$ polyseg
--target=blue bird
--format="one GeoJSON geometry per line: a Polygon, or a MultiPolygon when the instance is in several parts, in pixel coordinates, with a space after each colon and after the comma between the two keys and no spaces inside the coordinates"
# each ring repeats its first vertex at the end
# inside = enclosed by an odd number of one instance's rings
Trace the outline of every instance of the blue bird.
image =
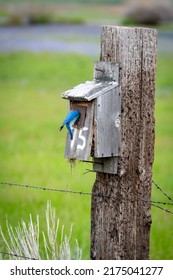
{"type": "Polygon", "coordinates": [[[73,110],[75,111],[70,111],[68,115],[66,117],[61,127],[60,128],[60,132],[63,128],[65,124],[66,126],[66,127],[68,130],[69,131],[71,140],[73,140],[73,134],[71,128],[72,130],[72,127],[79,118],[81,114],[79,110],[73,110]]]}

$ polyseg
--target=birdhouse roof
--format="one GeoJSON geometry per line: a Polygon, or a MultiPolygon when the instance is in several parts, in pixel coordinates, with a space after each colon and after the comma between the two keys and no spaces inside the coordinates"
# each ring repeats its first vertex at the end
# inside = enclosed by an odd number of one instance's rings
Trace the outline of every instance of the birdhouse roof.
{"type": "Polygon", "coordinates": [[[110,80],[96,80],[92,81],[87,81],[78,85],[71,89],[66,91],[62,94],[62,98],[67,99],[79,101],[90,101],[100,96],[117,87],[118,85],[118,83],[114,81],[110,80]]]}

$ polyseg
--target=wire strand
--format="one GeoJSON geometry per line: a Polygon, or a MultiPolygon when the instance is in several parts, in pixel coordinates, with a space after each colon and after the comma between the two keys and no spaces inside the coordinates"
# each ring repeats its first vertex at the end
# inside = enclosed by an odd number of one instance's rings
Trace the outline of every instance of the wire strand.
{"type": "Polygon", "coordinates": [[[19,255],[16,253],[11,253],[0,251],[0,254],[5,255],[11,256],[24,259],[33,260],[39,260],[39,259],[28,257],[20,255],[19,255]]]}
{"type": "Polygon", "coordinates": [[[167,197],[167,199],[173,202],[173,199],[163,191],[163,190],[153,179],[152,182],[157,188],[157,189],[161,191],[163,195],[167,197]]]}
{"type": "MultiPolygon", "coordinates": [[[[69,190],[65,189],[61,189],[45,187],[37,186],[33,185],[16,183],[8,182],[0,182],[1,185],[5,185],[17,187],[21,187],[35,189],[45,191],[51,191],[56,192],[73,194],[80,195],[85,195],[102,198],[107,198],[111,199],[111,197],[110,195],[106,195],[102,193],[97,193],[78,191],[69,190]]],[[[173,212],[169,210],[159,206],[156,204],[169,205],[173,206],[173,203],[159,201],[147,200],[140,197],[138,197],[137,200],[142,201],[151,205],[151,206],[159,208],[161,210],[165,211],[165,212],[173,214],[173,212]]],[[[153,181],[153,182],[160,191],[171,201],[173,201],[170,196],[169,196],[164,192],[160,186],[153,181]]],[[[130,200],[128,199],[130,198],[126,197],[127,200],[130,200]]],[[[100,182],[104,184],[106,183],[100,182]]],[[[134,201],[134,196],[133,199],[134,201]]]]}
{"type": "Polygon", "coordinates": [[[87,195],[91,196],[92,194],[91,192],[75,191],[64,189],[51,188],[47,187],[36,186],[27,184],[14,183],[10,182],[0,182],[1,186],[2,185],[14,186],[19,187],[17,186],[27,188],[36,189],[44,191],[51,191],[53,192],[68,193],[82,195],[87,195]]]}

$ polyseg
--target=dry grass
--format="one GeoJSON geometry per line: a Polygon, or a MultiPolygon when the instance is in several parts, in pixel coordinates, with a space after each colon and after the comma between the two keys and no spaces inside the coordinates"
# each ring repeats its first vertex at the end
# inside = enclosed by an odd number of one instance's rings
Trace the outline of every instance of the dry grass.
{"type": "Polygon", "coordinates": [[[69,236],[64,233],[64,227],[63,225],[60,233],[59,224],[59,219],[57,219],[56,212],[55,208],[53,208],[50,201],[47,202],[46,217],[46,221],[47,231],[42,231],[42,234],[44,242],[44,246],[42,250],[40,250],[40,233],[39,216],[37,215],[35,224],[33,221],[32,215],[30,213],[30,218],[28,226],[23,219],[20,224],[18,222],[18,226],[14,228],[11,225],[10,226],[7,219],[7,224],[8,240],[4,234],[0,226],[0,235],[5,246],[6,250],[9,254],[10,259],[14,259],[18,260],[23,258],[17,256],[22,256],[28,258],[35,259],[60,260],[81,259],[82,252],[78,245],[77,239],[76,242],[76,247],[73,253],[70,244],[72,233],[72,227],[71,225],[69,236]],[[60,243],[57,242],[59,236],[60,234],[60,243]]]}

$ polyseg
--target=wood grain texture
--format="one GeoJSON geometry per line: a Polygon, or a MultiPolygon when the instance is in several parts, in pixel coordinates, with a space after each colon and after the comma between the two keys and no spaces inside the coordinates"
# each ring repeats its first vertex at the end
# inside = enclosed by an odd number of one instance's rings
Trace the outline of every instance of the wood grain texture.
{"type": "Polygon", "coordinates": [[[149,241],[151,220],[150,205],[141,201],[140,198],[150,200],[152,179],[152,165],[154,158],[154,110],[155,78],[157,47],[157,32],[153,29],[103,26],[101,36],[101,53],[100,60],[107,61],[119,64],[120,70],[119,81],[122,99],[121,102],[121,154],[118,158],[118,174],[114,175],[97,172],[96,179],[93,189],[93,194],[101,193],[105,196],[99,197],[93,195],[92,199],[91,216],[91,259],[149,259],[149,241]]]}
{"type": "MultiPolygon", "coordinates": [[[[94,158],[113,157],[120,155],[120,122],[121,98],[119,88],[117,85],[114,89],[111,89],[107,92],[98,96],[95,100],[94,125],[95,130],[94,149],[94,158]]],[[[119,72],[119,68],[117,64],[113,63],[103,62],[96,62],[94,70],[94,79],[102,81],[107,80],[116,81],[118,86],[119,72]]]]}
{"type": "MultiPolygon", "coordinates": [[[[117,158],[120,154],[120,140],[121,120],[120,116],[121,110],[121,98],[120,94],[119,85],[103,95],[101,95],[95,100],[94,119],[94,154],[93,161],[94,159],[93,170],[95,171],[107,173],[112,174],[117,174],[117,158]]],[[[119,83],[119,68],[118,64],[104,61],[100,61],[95,63],[94,70],[94,80],[98,80],[105,81],[110,80],[119,83]]]]}
{"type": "Polygon", "coordinates": [[[95,101],[95,137],[95,157],[97,158],[108,157],[114,157],[119,155],[120,153],[120,100],[119,89],[117,88],[115,89],[110,91],[106,94],[97,98],[95,101]]]}
{"type": "Polygon", "coordinates": [[[97,98],[97,97],[102,95],[115,88],[118,84],[117,82],[110,80],[95,80],[93,81],[87,81],[78,85],[75,87],[67,91],[62,94],[62,98],[71,100],[82,101],[90,101],[97,98]]]}

